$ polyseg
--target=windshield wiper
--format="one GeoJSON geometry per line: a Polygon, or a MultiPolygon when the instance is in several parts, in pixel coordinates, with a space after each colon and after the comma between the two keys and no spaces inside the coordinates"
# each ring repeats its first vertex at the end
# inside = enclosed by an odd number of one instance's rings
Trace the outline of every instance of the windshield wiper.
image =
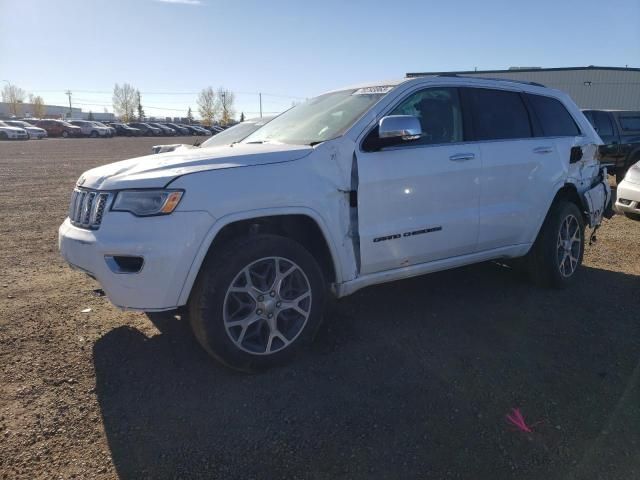
{"type": "Polygon", "coordinates": [[[247,144],[258,144],[269,143],[266,141],[261,140],[259,141],[244,142],[247,144]]]}
{"type": "Polygon", "coordinates": [[[323,140],[319,141],[314,141],[309,143],[308,145],[312,147],[319,144],[323,143],[327,140],[323,140]]]}

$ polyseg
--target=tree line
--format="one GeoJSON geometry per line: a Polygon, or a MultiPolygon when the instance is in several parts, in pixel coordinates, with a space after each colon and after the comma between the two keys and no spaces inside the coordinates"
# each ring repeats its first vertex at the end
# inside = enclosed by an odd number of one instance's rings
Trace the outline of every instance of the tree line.
{"type": "Polygon", "coordinates": [[[12,84],[8,84],[3,87],[1,94],[2,101],[9,104],[9,108],[10,114],[18,117],[23,115],[25,113],[29,113],[36,118],[43,118],[46,114],[46,109],[44,101],[42,97],[29,94],[24,90],[17,86],[12,84]],[[32,105],[32,112],[25,112],[24,107],[25,101],[28,97],[28,103],[32,105]]]}
{"type": "MultiPolygon", "coordinates": [[[[201,90],[197,98],[198,112],[204,124],[208,126],[217,123],[224,125],[233,123],[235,114],[235,94],[222,86],[215,90],[210,86],[201,90]]],[[[142,103],[142,97],[140,91],[127,82],[121,85],[115,84],[113,92],[112,101],[115,114],[124,122],[137,121],[144,121],[145,113],[142,103]]],[[[9,104],[10,114],[18,117],[28,113],[37,118],[42,118],[46,116],[46,108],[44,100],[41,96],[30,94],[16,85],[8,84],[1,90],[2,101],[9,104]],[[25,112],[24,105],[27,97],[31,106],[32,112],[25,112]]],[[[193,121],[193,114],[190,106],[186,115],[189,122],[193,121]]],[[[244,113],[241,113],[240,121],[244,121],[244,113]]]]}
{"type": "MultiPolygon", "coordinates": [[[[209,126],[215,123],[226,125],[234,121],[235,109],[234,110],[235,98],[234,92],[220,86],[216,91],[210,86],[201,90],[197,98],[198,112],[204,124],[209,126]]],[[[144,121],[145,115],[141,97],[140,91],[128,83],[121,84],[123,85],[115,84],[112,99],[115,114],[123,121],[128,122],[133,120],[144,121]]],[[[187,121],[192,121],[194,117],[190,106],[187,112],[187,121]]],[[[245,117],[242,113],[241,117],[245,117]]]]}

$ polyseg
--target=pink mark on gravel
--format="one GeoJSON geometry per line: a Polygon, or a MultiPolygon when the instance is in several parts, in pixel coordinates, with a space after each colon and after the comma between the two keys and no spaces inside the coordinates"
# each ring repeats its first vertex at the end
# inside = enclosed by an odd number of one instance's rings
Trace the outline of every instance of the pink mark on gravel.
{"type": "Polygon", "coordinates": [[[520,430],[528,433],[532,433],[532,429],[527,425],[524,418],[522,414],[518,408],[513,408],[511,413],[507,414],[506,417],[508,423],[520,430]]]}

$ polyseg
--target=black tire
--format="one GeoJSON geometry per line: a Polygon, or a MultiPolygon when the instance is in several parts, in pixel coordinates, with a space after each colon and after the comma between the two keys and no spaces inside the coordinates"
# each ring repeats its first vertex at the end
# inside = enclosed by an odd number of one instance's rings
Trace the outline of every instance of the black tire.
{"type": "Polygon", "coordinates": [[[623,180],[626,173],[626,169],[622,168],[623,167],[618,167],[616,170],[615,174],[616,176],[616,186],[620,184],[623,180]]]}
{"type": "Polygon", "coordinates": [[[533,282],[540,286],[556,288],[566,288],[575,278],[582,263],[584,251],[584,232],[585,228],[584,219],[581,211],[574,203],[567,200],[562,199],[555,201],[548,213],[535,242],[526,258],[527,269],[533,282]],[[561,228],[569,217],[574,217],[579,233],[579,251],[573,251],[570,258],[564,259],[564,254],[559,245],[559,237],[561,228]],[[575,267],[571,268],[572,264],[571,257],[577,259],[575,267]],[[569,261],[569,265],[562,265],[562,260],[569,261]],[[566,274],[570,270],[570,274],[566,274]]]}
{"type": "MultiPolygon", "coordinates": [[[[246,372],[255,372],[286,363],[303,347],[311,343],[317,331],[322,319],[325,295],[325,283],[322,272],[315,259],[304,247],[292,240],[281,236],[260,234],[234,240],[218,251],[208,255],[202,267],[192,291],[188,306],[191,326],[197,340],[209,354],[229,367],[246,372]],[[296,327],[287,345],[280,340],[280,349],[271,353],[253,353],[242,347],[244,341],[240,340],[240,346],[236,344],[226,326],[223,314],[228,289],[237,283],[244,268],[270,257],[278,257],[297,266],[308,280],[307,287],[311,294],[309,302],[306,307],[308,314],[301,327],[296,327]]],[[[253,323],[241,332],[247,332],[245,338],[253,338],[257,341],[263,340],[268,328],[268,320],[262,319],[253,323]]],[[[256,300],[251,300],[252,305],[248,307],[246,316],[258,314],[259,305],[256,300]]],[[[275,321],[282,320],[281,313],[275,312],[275,321]]]]}
{"type": "Polygon", "coordinates": [[[628,218],[636,221],[640,221],[640,214],[638,214],[630,212],[624,212],[624,215],[628,218]]]}
{"type": "Polygon", "coordinates": [[[61,134],[61,135],[63,138],[67,138],[69,135],[67,131],[63,131],[61,134]]]}
{"type": "Polygon", "coordinates": [[[7,140],[8,138],[8,134],[5,132],[0,132],[0,140],[7,140]]]}
{"type": "Polygon", "coordinates": [[[98,137],[98,133],[96,131],[92,131],[90,134],[91,139],[92,138],[96,138],[98,137]]]}

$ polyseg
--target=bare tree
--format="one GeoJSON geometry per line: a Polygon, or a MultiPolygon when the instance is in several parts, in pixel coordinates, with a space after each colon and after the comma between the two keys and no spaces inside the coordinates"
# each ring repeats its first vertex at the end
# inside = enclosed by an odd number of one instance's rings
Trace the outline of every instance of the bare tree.
{"type": "Polygon", "coordinates": [[[235,113],[234,108],[235,96],[233,92],[227,89],[220,87],[217,91],[217,95],[220,106],[221,114],[221,124],[226,125],[233,121],[233,117],[235,113]]]}
{"type": "Polygon", "coordinates": [[[128,122],[134,119],[136,110],[138,97],[137,96],[137,91],[134,87],[127,83],[125,83],[121,86],[115,83],[113,95],[113,106],[116,113],[124,122],[128,122]]]}
{"type": "Polygon", "coordinates": [[[9,103],[9,108],[12,115],[18,116],[19,114],[20,106],[24,101],[26,97],[26,92],[20,88],[15,85],[8,84],[3,87],[2,93],[2,98],[3,102],[9,103]]]}
{"type": "Polygon", "coordinates": [[[30,100],[33,106],[33,114],[35,118],[41,118],[45,117],[46,113],[46,109],[44,101],[41,96],[33,96],[30,100]]]}
{"type": "Polygon", "coordinates": [[[220,104],[212,87],[209,86],[201,91],[197,98],[198,110],[204,124],[208,126],[212,125],[212,124],[218,115],[220,108],[220,104]]]}

